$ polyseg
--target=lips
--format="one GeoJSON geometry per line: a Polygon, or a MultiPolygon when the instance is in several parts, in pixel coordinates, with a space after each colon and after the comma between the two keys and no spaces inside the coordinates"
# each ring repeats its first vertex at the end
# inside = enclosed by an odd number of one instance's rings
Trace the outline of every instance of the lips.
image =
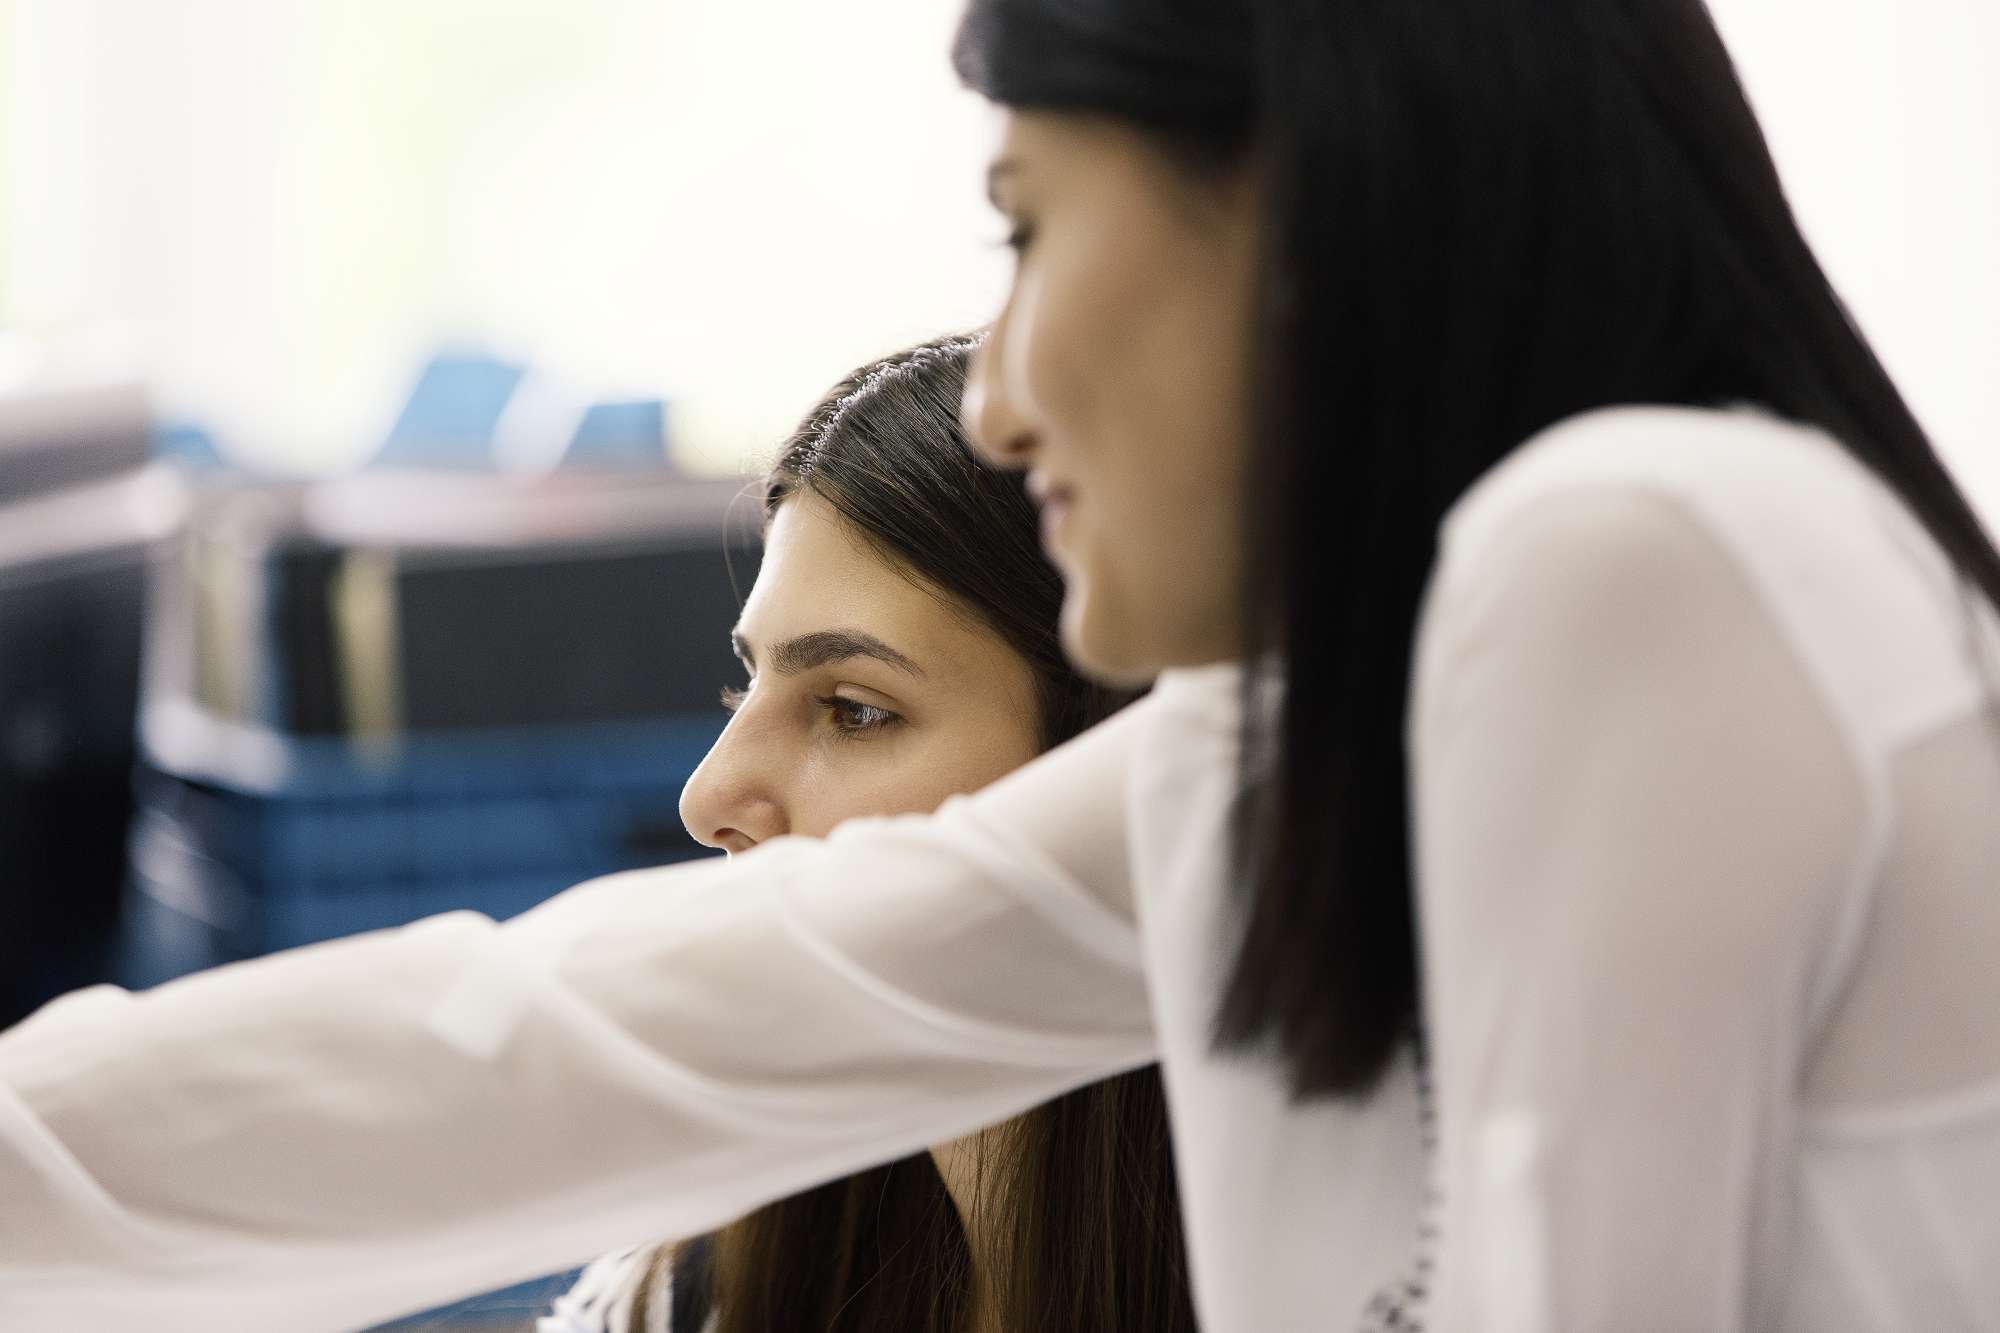
{"type": "Polygon", "coordinates": [[[1046,472],[1028,472],[1028,497],[1040,508],[1047,508],[1052,504],[1066,504],[1070,498],[1070,488],[1046,472]]]}
{"type": "Polygon", "coordinates": [[[1027,493],[1040,512],[1042,542],[1045,548],[1052,551],[1062,525],[1073,503],[1075,493],[1066,485],[1055,481],[1046,474],[1036,471],[1029,474],[1026,480],[1027,493]]]}

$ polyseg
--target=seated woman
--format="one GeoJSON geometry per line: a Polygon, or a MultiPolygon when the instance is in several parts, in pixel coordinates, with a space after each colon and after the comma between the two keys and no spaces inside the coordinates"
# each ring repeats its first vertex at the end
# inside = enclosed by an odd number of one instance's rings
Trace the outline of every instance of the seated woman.
{"type": "MultiPolygon", "coordinates": [[[[1063,588],[1038,546],[1036,514],[1019,477],[981,463],[958,433],[957,412],[972,338],[952,338],[898,353],[854,372],[806,417],[764,482],[765,558],[733,636],[750,683],[724,693],[734,717],[682,794],[682,819],[699,840],[732,853],[784,834],[820,835],[851,816],[928,811],[950,795],[978,788],[1101,718],[1119,702],[1068,669],[1056,635],[1063,588]]],[[[774,1203],[703,1239],[600,1259],[539,1324],[542,1333],[781,1333],[832,1330],[963,1333],[1062,1328],[1118,1333],[1193,1333],[1164,1103],[1157,1073],[1149,1068],[1078,1090],[994,1128],[774,1203]]]]}

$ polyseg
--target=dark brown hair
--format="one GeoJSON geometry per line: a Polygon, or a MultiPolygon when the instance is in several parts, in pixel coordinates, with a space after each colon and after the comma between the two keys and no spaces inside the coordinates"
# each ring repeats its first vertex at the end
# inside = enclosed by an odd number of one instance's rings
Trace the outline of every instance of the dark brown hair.
{"type": "MultiPolygon", "coordinates": [[[[1018,475],[990,468],[973,453],[960,432],[957,411],[974,337],[949,337],[897,353],[850,374],[805,418],[765,480],[765,519],[804,489],[825,500],[897,569],[994,632],[1034,670],[1043,746],[1058,745],[1128,699],[1078,677],[1062,656],[1057,629],[1062,583],[1038,545],[1036,514],[1018,475]]],[[[1147,1068],[1078,1090],[988,1131],[981,1142],[977,1206],[982,1233],[997,1239],[986,1292],[1007,1330],[1074,1329],[1105,1333],[1194,1333],[1164,1098],[1157,1072],[1147,1068]]],[[[692,1333],[713,1313],[722,1333],[960,1333],[974,1305],[972,1260],[959,1216],[928,1153],[919,1153],[773,1203],[707,1237],[662,1250],[653,1264],[673,1266],[673,1328],[692,1333]]],[[[643,1289],[629,1333],[646,1326],[643,1289]]]]}

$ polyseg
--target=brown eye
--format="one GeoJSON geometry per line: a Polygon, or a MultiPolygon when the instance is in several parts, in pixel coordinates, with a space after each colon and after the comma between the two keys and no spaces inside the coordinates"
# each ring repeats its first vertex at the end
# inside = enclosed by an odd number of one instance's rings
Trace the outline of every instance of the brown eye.
{"type": "Polygon", "coordinates": [[[817,697],[816,701],[826,713],[829,721],[836,731],[844,736],[857,737],[875,733],[901,720],[899,715],[890,710],[855,700],[830,695],[817,697]]]}

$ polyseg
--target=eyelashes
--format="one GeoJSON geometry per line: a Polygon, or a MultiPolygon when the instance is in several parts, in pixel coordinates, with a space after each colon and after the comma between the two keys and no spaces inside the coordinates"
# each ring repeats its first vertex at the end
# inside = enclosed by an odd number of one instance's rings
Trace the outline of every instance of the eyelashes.
{"type": "Polygon", "coordinates": [[[848,737],[857,737],[876,733],[901,720],[900,716],[890,710],[858,701],[837,696],[816,696],[815,701],[825,713],[836,732],[848,737]]]}
{"type": "MultiPolygon", "coordinates": [[[[878,733],[903,721],[901,715],[889,709],[836,695],[814,695],[812,700],[819,714],[823,716],[836,735],[846,739],[861,738],[878,733]]],[[[722,707],[731,714],[738,712],[748,699],[748,691],[740,687],[725,686],[720,689],[719,699],[722,707]]]]}

